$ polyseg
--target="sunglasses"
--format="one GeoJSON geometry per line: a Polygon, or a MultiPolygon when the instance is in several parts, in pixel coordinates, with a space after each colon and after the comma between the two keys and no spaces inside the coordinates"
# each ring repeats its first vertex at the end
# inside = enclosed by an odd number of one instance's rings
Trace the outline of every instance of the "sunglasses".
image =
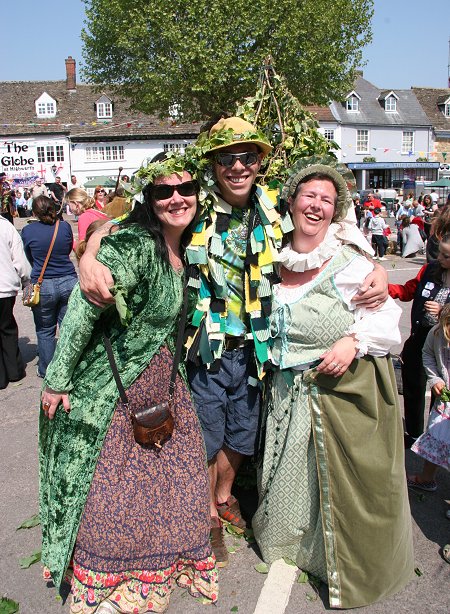
{"type": "Polygon", "coordinates": [[[100,193],[106,194],[106,191],[104,190],[97,190],[96,192],[97,194],[100,193]]]}
{"type": "Polygon", "coordinates": [[[254,152],[235,153],[219,153],[214,156],[215,161],[220,165],[229,168],[233,167],[238,159],[242,165],[247,167],[255,164],[258,160],[258,153],[254,152]]]}
{"type": "Polygon", "coordinates": [[[188,181],[175,185],[164,184],[156,185],[152,186],[152,195],[155,200],[165,200],[172,197],[176,190],[180,196],[185,197],[196,195],[198,191],[198,181],[188,181]]]}

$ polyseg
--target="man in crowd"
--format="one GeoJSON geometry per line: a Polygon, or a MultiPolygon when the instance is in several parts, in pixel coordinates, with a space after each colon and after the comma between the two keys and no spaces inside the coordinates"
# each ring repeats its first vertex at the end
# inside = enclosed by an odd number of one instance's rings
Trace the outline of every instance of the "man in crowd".
{"type": "Polygon", "coordinates": [[[365,207],[368,208],[372,205],[373,209],[382,207],[381,202],[372,192],[367,195],[367,199],[364,204],[365,207]]]}
{"type": "Polygon", "coordinates": [[[41,195],[43,195],[48,197],[49,195],[47,188],[43,183],[41,178],[39,177],[38,177],[34,185],[31,189],[31,198],[34,199],[41,195]]]}
{"type": "MultiPolygon", "coordinates": [[[[210,268],[208,276],[201,275],[200,299],[189,330],[188,375],[205,440],[210,476],[211,539],[218,566],[225,566],[228,561],[220,517],[231,523],[242,533],[246,525],[237,502],[231,491],[236,474],[244,458],[253,455],[258,428],[260,397],[259,376],[263,375],[267,354],[268,315],[271,303],[271,286],[276,280],[272,257],[281,245],[282,233],[293,228],[289,216],[278,212],[266,189],[256,185],[256,178],[264,158],[272,149],[266,138],[247,122],[237,117],[220,120],[209,132],[210,149],[207,154],[216,181],[207,199],[206,211],[201,217],[190,246],[186,250],[187,262],[207,262],[210,268]],[[262,259],[255,249],[255,233],[265,255],[262,259]],[[250,288],[250,281],[258,286],[258,294],[250,288]]],[[[110,231],[103,225],[96,240],[90,239],[87,252],[80,263],[81,286],[88,298],[98,305],[113,301],[108,289],[114,282],[108,270],[94,260],[100,238],[110,231]]],[[[371,301],[386,295],[386,276],[383,270],[377,275],[376,284],[381,292],[372,287],[362,300],[371,301]]],[[[361,292],[367,291],[372,279],[368,279],[361,292]]]]}
{"type": "Polygon", "coordinates": [[[62,220],[62,204],[66,190],[66,188],[61,182],[61,178],[56,175],[54,183],[50,185],[50,196],[54,202],[58,217],[62,220]]]}

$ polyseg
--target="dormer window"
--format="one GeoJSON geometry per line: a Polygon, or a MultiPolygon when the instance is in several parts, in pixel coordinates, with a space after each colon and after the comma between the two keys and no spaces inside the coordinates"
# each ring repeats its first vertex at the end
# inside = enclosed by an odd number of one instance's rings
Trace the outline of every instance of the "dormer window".
{"type": "Polygon", "coordinates": [[[397,110],[397,102],[396,98],[393,95],[389,96],[385,99],[385,111],[388,112],[396,112],[397,110]]]}
{"type": "Polygon", "coordinates": [[[38,118],[48,118],[56,116],[56,101],[50,96],[45,92],[35,101],[36,114],[38,118]]]}
{"type": "Polygon", "coordinates": [[[352,92],[347,96],[346,101],[346,110],[350,112],[359,112],[359,106],[360,98],[356,92],[352,92]]]}
{"type": "Polygon", "coordinates": [[[98,119],[112,119],[113,109],[112,101],[104,94],[96,103],[96,110],[98,119]]]}
{"type": "Polygon", "coordinates": [[[450,117],[450,101],[446,103],[444,107],[444,114],[446,117],[450,117]]]}

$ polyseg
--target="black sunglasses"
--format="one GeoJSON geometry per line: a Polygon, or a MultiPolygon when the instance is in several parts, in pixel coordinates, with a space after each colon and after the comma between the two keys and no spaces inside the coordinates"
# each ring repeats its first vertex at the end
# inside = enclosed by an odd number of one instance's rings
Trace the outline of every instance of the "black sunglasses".
{"type": "Polygon", "coordinates": [[[166,184],[154,185],[151,190],[153,198],[156,200],[165,200],[172,197],[175,190],[177,191],[180,196],[185,197],[196,195],[198,191],[198,182],[194,180],[174,185],[166,184]]]}
{"type": "Polygon", "coordinates": [[[97,190],[96,193],[101,193],[106,194],[106,191],[104,190],[97,190]]]}
{"type": "Polygon", "coordinates": [[[243,166],[251,166],[255,164],[258,160],[258,154],[255,152],[248,152],[233,154],[235,153],[228,153],[217,153],[214,157],[216,162],[220,165],[228,168],[232,168],[238,159],[243,166]]]}

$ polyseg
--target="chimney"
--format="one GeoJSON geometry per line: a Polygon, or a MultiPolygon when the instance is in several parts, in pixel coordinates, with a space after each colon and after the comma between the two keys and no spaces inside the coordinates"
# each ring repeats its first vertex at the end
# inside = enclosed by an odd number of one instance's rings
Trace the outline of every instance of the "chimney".
{"type": "Polygon", "coordinates": [[[68,91],[76,91],[76,61],[70,56],[65,60],[66,70],[66,87],[68,91]]]}

